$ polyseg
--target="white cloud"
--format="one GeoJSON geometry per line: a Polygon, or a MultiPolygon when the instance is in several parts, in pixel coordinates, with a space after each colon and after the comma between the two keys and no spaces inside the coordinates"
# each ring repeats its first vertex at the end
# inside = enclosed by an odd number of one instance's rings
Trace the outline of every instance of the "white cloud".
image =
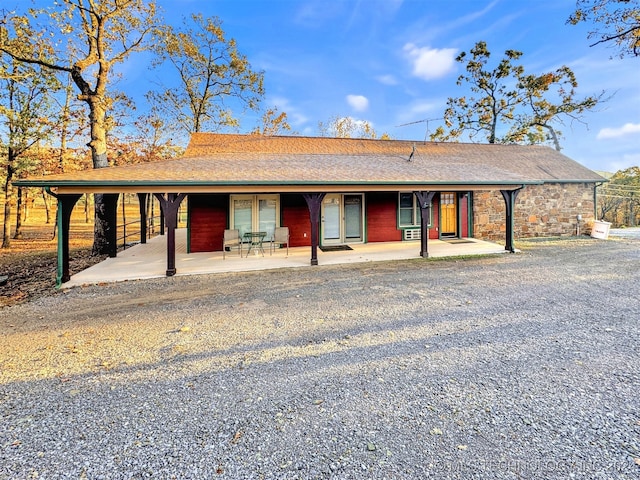
{"type": "Polygon", "coordinates": [[[455,61],[455,57],[457,50],[452,48],[442,49],[434,49],[426,47],[419,47],[412,43],[407,43],[403,49],[413,65],[413,74],[416,76],[425,80],[431,80],[443,77],[454,69],[455,61]]]}
{"type": "Polygon", "coordinates": [[[354,110],[359,112],[367,110],[369,104],[369,100],[365,97],[361,95],[347,95],[346,99],[348,103],[354,110]]]}
{"type": "Polygon", "coordinates": [[[390,74],[386,74],[388,75],[381,75],[375,78],[380,82],[380,83],[391,86],[396,85],[399,83],[397,79],[392,75],[390,74]]]}
{"type": "Polygon", "coordinates": [[[609,139],[618,138],[627,135],[632,134],[636,134],[640,133],[640,124],[626,123],[622,127],[616,128],[604,128],[599,131],[596,138],[599,140],[605,139],[609,139]]]}
{"type": "Polygon", "coordinates": [[[281,112],[287,113],[287,118],[290,124],[296,126],[300,126],[306,123],[310,119],[305,115],[297,108],[293,105],[291,103],[288,98],[277,96],[272,96],[267,99],[266,105],[271,105],[277,108],[281,112]]]}
{"type": "Polygon", "coordinates": [[[431,112],[436,109],[436,105],[429,101],[418,101],[413,103],[410,108],[411,112],[417,114],[421,114],[431,112]]]}

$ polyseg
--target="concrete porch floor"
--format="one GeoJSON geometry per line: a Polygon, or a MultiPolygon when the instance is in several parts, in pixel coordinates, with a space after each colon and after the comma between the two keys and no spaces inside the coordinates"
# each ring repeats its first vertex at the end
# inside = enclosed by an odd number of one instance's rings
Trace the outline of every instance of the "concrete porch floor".
{"type": "MultiPolygon", "coordinates": [[[[271,256],[266,242],[264,255],[253,251],[247,257],[240,257],[237,251],[227,252],[224,260],[222,252],[186,253],[186,229],[177,229],[176,234],[176,276],[275,269],[299,267],[310,267],[311,247],[290,247],[288,256],[285,248],[276,250],[271,256]]],[[[114,258],[109,258],[100,263],[71,276],[71,280],[61,285],[63,289],[83,285],[163,277],[166,276],[167,257],[166,250],[166,236],[157,236],[142,244],[137,244],[121,252],[114,258]]],[[[366,262],[420,258],[420,241],[374,243],[350,245],[353,250],[343,251],[323,252],[318,248],[318,266],[366,262]]],[[[453,256],[497,254],[506,252],[503,245],[474,239],[464,239],[465,243],[454,243],[430,239],[427,244],[430,258],[453,256]]]]}

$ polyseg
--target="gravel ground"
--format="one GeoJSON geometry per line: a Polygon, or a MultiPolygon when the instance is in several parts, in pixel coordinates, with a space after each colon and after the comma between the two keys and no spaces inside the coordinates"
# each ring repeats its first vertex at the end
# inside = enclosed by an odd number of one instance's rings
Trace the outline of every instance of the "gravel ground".
{"type": "Polygon", "coordinates": [[[181,479],[408,479],[420,478],[503,479],[640,479],[640,247],[640,239],[583,239],[519,242],[520,254],[441,260],[418,260],[163,279],[78,288],[0,310],[0,478],[181,479]]]}

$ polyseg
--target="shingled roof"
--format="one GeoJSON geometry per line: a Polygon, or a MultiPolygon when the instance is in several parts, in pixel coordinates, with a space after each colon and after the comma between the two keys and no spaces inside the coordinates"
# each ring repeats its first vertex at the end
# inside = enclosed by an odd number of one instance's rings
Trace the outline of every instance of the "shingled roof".
{"type": "Polygon", "coordinates": [[[602,182],[604,178],[551,148],[540,146],[469,144],[313,137],[198,133],[193,135],[183,157],[171,160],[69,173],[18,181],[17,185],[54,187],[64,191],[130,191],[217,191],[237,188],[266,187],[311,190],[311,186],[364,186],[383,188],[450,186],[454,185],[478,188],[485,186],[537,184],[548,182],[602,182]]]}

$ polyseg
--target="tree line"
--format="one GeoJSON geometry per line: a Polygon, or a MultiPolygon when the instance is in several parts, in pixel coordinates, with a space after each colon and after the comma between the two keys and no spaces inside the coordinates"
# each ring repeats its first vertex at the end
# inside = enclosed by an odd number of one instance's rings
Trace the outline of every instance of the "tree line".
{"type": "MultiPolygon", "coordinates": [[[[285,113],[264,105],[264,72],[253,69],[248,59],[240,52],[234,39],[226,37],[220,18],[195,14],[185,17],[179,26],[168,26],[153,0],[62,0],[50,6],[19,11],[0,10],[0,163],[4,197],[3,247],[10,244],[11,207],[15,202],[12,180],[28,174],[51,174],[79,168],[95,168],[168,158],[181,154],[177,139],[196,132],[241,127],[240,120],[246,111],[261,112],[260,120],[253,127],[243,126],[249,132],[266,135],[292,132],[285,113]],[[117,67],[141,52],[152,54],[151,68],[170,65],[174,75],[170,84],[157,84],[145,95],[151,110],[136,116],[136,102],[117,89],[117,67]]],[[[432,140],[455,141],[464,136],[491,143],[550,143],[559,150],[561,133],[557,126],[567,119],[582,121],[582,115],[604,100],[604,92],[576,99],[577,79],[567,66],[538,75],[527,74],[519,61],[523,53],[509,49],[495,67],[490,66],[490,51],[483,41],[456,58],[467,70],[456,82],[468,86],[473,95],[448,99],[443,125],[431,136],[432,140]]],[[[600,42],[613,42],[622,54],[638,55],[638,0],[578,0],[568,23],[592,22],[594,29],[589,36],[600,42]]],[[[389,139],[386,133],[379,135],[369,122],[337,116],[325,124],[319,122],[319,135],[389,139]]],[[[106,253],[108,223],[100,194],[94,195],[94,254],[106,253]]]]}
{"type": "Polygon", "coordinates": [[[610,177],[608,182],[603,184],[598,188],[597,199],[598,218],[610,222],[616,227],[633,227],[640,226],[640,167],[635,166],[618,171],[610,177]]]}

